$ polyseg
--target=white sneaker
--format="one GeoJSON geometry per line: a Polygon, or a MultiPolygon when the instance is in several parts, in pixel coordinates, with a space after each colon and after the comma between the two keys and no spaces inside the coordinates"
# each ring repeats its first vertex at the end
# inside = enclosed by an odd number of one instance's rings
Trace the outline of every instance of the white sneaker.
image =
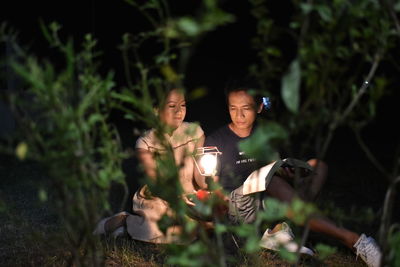
{"type": "MultiPolygon", "coordinates": [[[[271,250],[278,251],[282,247],[293,253],[297,252],[298,248],[298,244],[294,241],[294,235],[292,231],[288,225],[284,221],[282,224],[282,229],[272,234],[269,233],[270,229],[267,229],[263,235],[260,241],[260,246],[271,250]]],[[[314,252],[310,249],[306,247],[302,246],[300,249],[300,253],[309,255],[313,256],[314,252]]]]}
{"type": "Polygon", "coordinates": [[[375,241],[372,237],[368,237],[364,234],[361,234],[361,235],[357,242],[353,246],[356,250],[356,254],[362,258],[362,259],[368,266],[373,267],[380,267],[381,255],[382,257],[381,252],[379,247],[375,241]]]}

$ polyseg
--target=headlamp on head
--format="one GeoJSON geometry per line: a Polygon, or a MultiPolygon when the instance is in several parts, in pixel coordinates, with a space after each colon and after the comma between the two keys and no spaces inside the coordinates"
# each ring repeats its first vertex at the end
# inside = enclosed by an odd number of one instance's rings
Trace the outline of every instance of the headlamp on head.
{"type": "Polygon", "coordinates": [[[269,97],[262,97],[262,98],[264,109],[269,110],[271,107],[271,102],[269,97]]]}

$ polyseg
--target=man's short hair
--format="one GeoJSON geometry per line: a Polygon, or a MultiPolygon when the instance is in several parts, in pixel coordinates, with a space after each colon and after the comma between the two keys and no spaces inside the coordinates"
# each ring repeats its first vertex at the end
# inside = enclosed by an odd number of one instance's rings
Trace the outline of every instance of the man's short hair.
{"type": "Polygon", "coordinates": [[[229,104],[228,99],[229,95],[234,92],[244,91],[246,92],[253,97],[257,106],[261,104],[263,100],[262,99],[259,88],[254,80],[250,79],[246,79],[242,80],[233,80],[229,81],[225,88],[225,97],[227,105],[229,104]]]}

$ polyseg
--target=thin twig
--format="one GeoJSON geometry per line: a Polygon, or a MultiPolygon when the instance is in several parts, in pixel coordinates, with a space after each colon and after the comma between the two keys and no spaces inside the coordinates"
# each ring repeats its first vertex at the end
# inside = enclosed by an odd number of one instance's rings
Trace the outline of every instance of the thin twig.
{"type": "Polygon", "coordinates": [[[135,0],[125,0],[125,1],[133,6],[139,10],[143,15],[150,23],[154,28],[156,28],[158,27],[157,23],[153,17],[138,4],[137,4],[135,0]]]}
{"type": "MultiPolygon", "coordinates": [[[[304,39],[309,27],[310,19],[310,13],[307,14],[303,24],[302,24],[300,32],[299,41],[300,47],[302,46],[303,42],[304,39]]],[[[313,0],[308,0],[307,3],[307,5],[313,5],[313,0]]]]}
{"type": "Polygon", "coordinates": [[[125,75],[127,82],[129,88],[133,88],[133,81],[130,69],[130,66],[128,57],[128,49],[127,40],[124,40],[121,49],[122,53],[123,67],[125,74],[125,75]]]}
{"type": "Polygon", "coordinates": [[[375,55],[374,61],[368,74],[367,77],[361,87],[352,101],[346,109],[338,119],[338,123],[342,122],[350,113],[358,102],[362,95],[363,96],[366,92],[366,91],[369,86],[371,80],[375,74],[377,68],[381,59],[381,51],[378,51],[375,55]]]}
{"type": "Polygon", "coordinates": [[[301,241],[296,252],[296,261],[295,265],[298,266],[300,259],[300,251],[303,246],[304,246],[307,239],[309,235],[310,231],[310,226],[309,221],[316,215],[313,215],[309,217],[306,222],[305,227],[303,232],[301,241]]]}
{"type": "Polygon", "coordinates": [[[358,130],[353,129],[354,133],[355,133],[356,139],[362,150],[363,150],[367,157],[370,161],[381,173],[385,175],[388,180],[390,176],[383,166],[374,155],[362,139],[358,130]]]}
{"type": "Polygon", "coordinates": [[[374,57],[374,61],[365,80],[358,91],[356,95],[341,115],[336,116],[332,122],[329,126],[327,138],[326,138],[321,151],[321,157],[325,156],[327,149],[333,137],[333,135],[338,125],[342,123],[352,111],[359,101],[361,97],[365,94],[370,83],[378,67],[381,60],[383,51],[380,50],[376,52],[374,57]]]}
{"type": "Polygon", "coordinates": [[[392,0],[390,4],[389,1],[381,0],[380,0],[381,4],[382,5],[386,8],[389,15],[392,19],[393,21],[398,34],[400,35],[400,24],[398,19],[396,15],[396,13],[393,7],[393,2],[392,0]]]}

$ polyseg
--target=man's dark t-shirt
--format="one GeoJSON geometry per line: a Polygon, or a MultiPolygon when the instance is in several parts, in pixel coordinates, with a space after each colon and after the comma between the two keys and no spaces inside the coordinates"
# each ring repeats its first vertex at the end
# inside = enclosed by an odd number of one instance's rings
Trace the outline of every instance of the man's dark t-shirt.
{"type": "Polygon", "coordinates": [[[225,125],[217,130],[205,139],[205,146],[215,146],[223,153],[219,157],[216,176],[219,176],[219,182],[225,191],[230,192],[242,185],[246,179],[257,167],[256,160],[253,158],[249,158],[245,157],[244,153],[239,150],[239,142],[245,140],[251,136],[251,134],[247,137],[243,138],[238,136],[230,129],[228,125],[225,125]]]}

